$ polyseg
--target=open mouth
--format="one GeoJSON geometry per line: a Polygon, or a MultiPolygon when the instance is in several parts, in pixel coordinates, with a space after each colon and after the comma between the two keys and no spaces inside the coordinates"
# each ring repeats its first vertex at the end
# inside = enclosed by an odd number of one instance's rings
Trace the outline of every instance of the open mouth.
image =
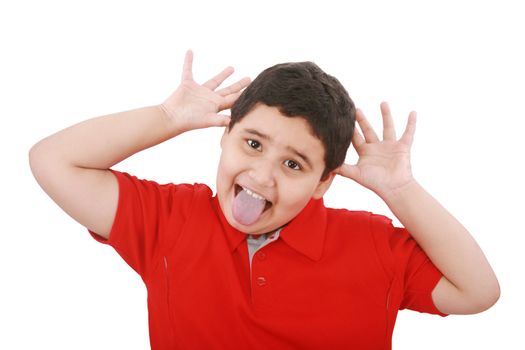
{"type": "Polygon", "coordinates": [[[269,201],[267,200],[263,197],[247,188],[241,186],[237,184],[236,183],[234,187],[235,193],[235,197],[237,197],[240,192],[244,190],[245,192],[256,200],[264,200],[265,202],[264,208],[263,211],[264,212],[270,208],[273,204],[269,201]]]}

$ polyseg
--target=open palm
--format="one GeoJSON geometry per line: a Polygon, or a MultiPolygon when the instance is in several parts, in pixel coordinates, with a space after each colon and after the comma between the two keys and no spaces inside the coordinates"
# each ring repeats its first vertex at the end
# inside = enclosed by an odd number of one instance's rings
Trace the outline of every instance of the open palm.
{"type": "Polygon", "coordinates": [[[383,198],[390,195],[399,189],[413,181],[410,160],[410,152],[416,125],[416,113],[412,111],[409,115],[406,129],[401,138],[397,140],[392,118],[388,104],[385,102],[380,105],[383,119],[383,140],[381,141],[362,112],[358,110],[356,114],[357,122],[363,134],[355,127],[352,142],[359,156],[358,162],[354,165],[344,164],[337,169],[337,173],[353,180],[376,193],[383,198]]]}
{"type": "Polygon", "coordinates": [[[183,69],[181,82],[176,91],[172,93],[162,105],[163,108],[169,117],[176,121],[179,125],[183,125],[188,130],[217,126],[227,126],[230,121],[229,116],[217,113],[230,108],[241,94],[243,89],[250,84],[250,78],[244,78],[229,86],[221,89],[217,89],[235,70],[231,67],[227,67],[217,75],[201,85],[194,81],[192,69],[193,61],[193,52],[189,50],[186,54],[183,69]]]}

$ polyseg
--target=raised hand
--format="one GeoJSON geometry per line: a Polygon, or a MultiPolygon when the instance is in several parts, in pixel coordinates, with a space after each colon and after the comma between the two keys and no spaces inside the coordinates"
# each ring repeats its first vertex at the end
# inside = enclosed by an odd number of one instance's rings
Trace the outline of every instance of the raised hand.
{"type": "Polygon", "coordinates": [[[233,67],[228,67],[211,79],[200,85],[193,80],[192,66],[193,60],[193,51],[187,51],[185,58],[182,75],[181,83],[178,87],[161,106],[169,117],[184,131],[215,126],[227,126],[230,120],[228,116],[219,114],[218,113],[224,110],[229,109],[240,95],[242,91],[250,82],[250,78],[244,78],[229,86],[218,90],[217,89],[234,71],[233,67]]]}
{"type": "Polygon", "coordinates": [[[416,127],[416,112],[410,112],[405,132],[399,140],[396,139],[396,133],[388,103],[384,102],[380,106],[383,119],[383,140],[381,141],[362,112],[358,110],[356,114],[356,120],[363,134],[360,133],[357,127],[355,128],[352,142],[359,156],[358,162],[354,165],[344,164],[335,171],[339,174],[353,180],[376,193],[384,199],[393,194],[400,189],[414,181],[411,169],[410,156],[410,151],[416,127]]]}

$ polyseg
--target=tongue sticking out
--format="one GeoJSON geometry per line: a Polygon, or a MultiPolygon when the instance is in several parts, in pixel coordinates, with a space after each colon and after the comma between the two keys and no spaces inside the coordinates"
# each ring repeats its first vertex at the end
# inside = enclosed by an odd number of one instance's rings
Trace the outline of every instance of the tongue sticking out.
{"type": "Polygon", "coordinates": [[[243,189],[238,193],[234,199],[233,204],[232,213],[235,220],[243,225],[247,226],[252,224],[256,222],[259,218],[264,210],[266,203],[265,199],[258,199],[249,194],[243,189]]]}

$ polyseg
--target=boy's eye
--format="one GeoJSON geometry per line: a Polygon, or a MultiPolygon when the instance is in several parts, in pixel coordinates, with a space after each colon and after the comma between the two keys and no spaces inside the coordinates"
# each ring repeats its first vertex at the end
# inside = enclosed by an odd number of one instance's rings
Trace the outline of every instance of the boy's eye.
{"type": "Polygon", "coordinates": [[[285,166],[289,167],[290,169],[297,170],[301,170],[301,167],[295,161],[291,160],[287,160],[284,162],[285,166]]]}
{"type": "Polygon", "coordinates": [[[257,141],[250,139],[249,140],[248,138],[247,143],[250,147],[254,149],[259,150],[261,149],[261,144],[257,141]]]}

